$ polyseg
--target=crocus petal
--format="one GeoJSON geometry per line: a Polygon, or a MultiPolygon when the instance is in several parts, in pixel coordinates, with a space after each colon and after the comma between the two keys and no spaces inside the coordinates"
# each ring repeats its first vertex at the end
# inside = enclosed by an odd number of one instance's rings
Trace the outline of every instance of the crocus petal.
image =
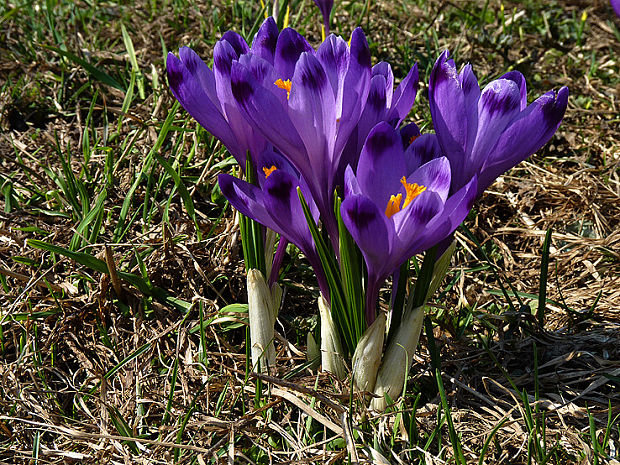
{"type": "Polygon", "coordinates": [[[427,233],[427,224],[442,211],[444,204],[439,194],[430,190],[426,190],[417,196],[408,207],[393,215],[392,219],[395,227],[398,246],[394,247],[399,253],[394,252],[390,258],[395,262],[391,265],[394,269],[409,257],[424,250],[418,244],[425,240],[427,233]],[[416,250],[413,253],[409,254],[410,249],[416,250]]]}
{"type": "Polygon", "coordinates": [[[445,157],[440,157],[431,160],[423,165],[407,177],[407,182],[413,185],[413,183],[426,187],[426,190],[434,192],[438,194],[442,202],[446,202],[451,186],[451,170],[449,160],[445,157]]]}
{"type": "Polygon", "coordinates": [[[436,134],[429,133],[416,137],[414,141],[408,146],[405,152],[405,159],[407,166],[406,171],[408,175],[412,173],[422,165],[438,157],[442,156],[442,151],[437,138],[436,134]]]}
{"type": "Polygon", "coordinates": [[[231,44],[231,45],[235,50],[238,56],[240,56],[249,52],[249,48],[247,44],[243,38],[237,33],[231,30],[229,30],[222,36],[221,41],[225,41],[231,44]]]}
{"type": "Polygon", "coordinates": [[[391,108],[392,104],[392,97],[394,93],[394,78],[391,66],[388,62],[384,62],[382,61],[373,66],[371,72],[371,77],[378,76],[383,76],[385,80],[385,84],[386,106],[391,108]]]}
{"type": "MultiPolygon", "coordinates": [[[[245,164],[245,153],[240,147],[219,107],[209,97],[201,85],[200,80],[186,67],[184,63],[170,52],[167,59],[167,69],[170,88],[175,97],[192,117],[209,132],[222,141],[239,162],[245,164]]],[[[195,72],[202,71],[202,68],[194,68],[195,72]]],[[[205,76],[204,81],[208,81],[211,79],[205,76]]]]}
{"type": "Polygon", "coordinates": [[[275,21],[273,17],[269,16],[262,24],[255,36],[253,40],[251,48],[252,54],[259,56],[268,62],[272,65],[274,64],[274,58],[279,32],[275,21]]]}
{"type": "Polygon", "coordinates": [[[276,170],[285,172],[296,178],[299,178],[299,174],[295,168],[293,167],[288,159],[279,153],[272,150],[265,150],[257,157],[257,169],[259,184],[262,186],[267,178],[276,170]]]}
{"type": "Polygon", "coordinates": [[[567,87],[563,87],[557,93],[550,91],[536,100],[523,111],[502,134],[492,152],[491,156],[483,167],[479,176],[478,191],[479,195],[500,175],[534,153],[549,141],[559,126],[566,111],[569,91],[567,87]]]}
{"type": "Polygon", "coordinates": [[[342,219],[347,229],[360,248],[369,268],[368,272],[376,275],[381,274],[393,240],[393,228],[385,214],[368,198],[362,195],[353,195],[345,199],[341,206],[341,213],[342,219]]]}
{"type": "Polygon", "coordinates": [[[500,77],[500,79],[505,79],[514,81],[517,85],[519,89],[521,98],[520,103],[520,110],[524,110],[527,106],[527,86],[525,78],[519,71],[514,70],[507,73],[500,77]]]}
{"type": "Polygon", "coordinates": [[[611,0],[610,2],[613,9],[617,16],[620,18],[620,0],[611,0]]]}
{"type": "Polygon", "coordinates": [[[453,62],[448,59],[448,53],[446,50],[438,59],[431,73],[429,84],[429,99],[431,114],[436,133],[444,153],[449,157],[454,171],[462,170],[465,159],[468,135],[468,118],[464,117],[463,112],[466,103],[464,94],[453,62]]]}
{"type": "Polygon", "coordinates": [[[218,177],[218,183],[223,194],[235,208],[242,214],[256,221],[281,234],[279,226],[275,223],[265,207],[264,197],[261,189],[242,180],[227,174],[220,174],[218,177]]]}
{"type": "MultiPolygon", "coordinates": [[[[478,132],[472,149],[472,153],[465,171],[468,179],[477,172],[489,155],[492,149],[504,130],[520,111],[520,103],[521,97],[519,88],[513,80],[498,79],[489,83],[484,89],[478,102],[478,132]]],[[[456,185],[455,190],[463,186],[456,185]]]]}
{"type": "Polygon", "coordinates": [[[386,206],[391,196],[401,191],[402,187],[400,180],[405,174],[406,167],[400,134],[386,122],[381,122],[373,128],[366,140],[360,156],[357,171],[357,179],[363,192],[379,206],[386,206]]]}
{"type": "Polygon", "coordinates": [[[409,72],[397,88],[394,93],[392,102],[387,105],[391,107],[389,114],[388,112],[387,120],[391,122],[395,122],[395,127],[399,126],[404,119],[409,113],[415,100],[417,93],[419,81],[419,76],[417,62],[410,70],[409,72]]]}
{"type": "Polygon", "coordinates": [[[301,170],[305,168],[310,169],[303,143],[288,115],[287,109],[282,105],[282,100],[259,84],[251,73],[240,62],[233,62],[231,74],[231,83],[233,95],[244,116],[253,123],[254,127],[260,131],[266,139],[273,143],[282,153],[286,153],[290,160],[301,170]]]}
{"type": "Polygon", "coordinates": [[[344,147],[352,131],[357,124],[359,117],[366,102],[370,84],[370,76],[371,72],[370,61],[370,52],[366,38],[362,30],[358,27],[352,33],[351,40],[349,64],[342,90],[342,95],[340,113],[338,116],[339,120],[339,127],[335,149],[335,153],[339,155],[344,147]]]}
{"type": "Polygon", "coordinates": [[[350,196],[354,195],[358,195],[362,193],[359,184],[351,166],[347,166],[345,170],[344,179],[344,197],[345,199],[350,196]]]}
{"type": "Polygon", "coordinates": [[[295,66],[300,56],[304,52],[313,52],[312,48],[303,36],[291,28],[287,28],[282,31],[278,37],[274,59],[274,67],[280,79],[285,80],[290,80],[295,70],[295,66]]]}
{"type": "Polygon", "coordinates": [[[350,54],[348,45],[342,38],[331,34],[319,47],[316,52],[316,57],[321,63],[328,77],[336,99],[342,99],[342,88],[344,84],[344,80],[348,67],[350,54]]]}
{"type": "Polygon", "coordinates": [[[399,129],[399,130],[403,144],[403,148],[406,149],[421,135],[419,127],[414,123],[409,123],[403,127],[399,129]]]}
{"type": "Polygon", "coordinates": [[[216,84],[214,75],[210,68],[200,58],[195,51],[188,47],[181,47],[179,50],[179,58],[190,73],[200,84],[202,88],[212,102],[216,103],[217,101],[216,84]]]}

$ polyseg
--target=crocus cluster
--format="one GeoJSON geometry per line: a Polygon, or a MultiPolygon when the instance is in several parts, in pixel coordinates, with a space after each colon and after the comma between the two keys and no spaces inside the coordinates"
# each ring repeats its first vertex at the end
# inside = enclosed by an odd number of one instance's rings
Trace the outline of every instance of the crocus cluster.
{"type": "MultiPolygon", "coordinates": [[[[220,189],[238,211],[282,236],[300,249],[315,270],[321,295],[321,313],[336,305],[353,305],[342,279],[359,283],[348,287],[362,291],[362,323],[368,332],[359,342],[354,360],[365,366],[375,366],[358,386],[372,391],[379,370],[380,393],[390,392],[385,383],[389,376],[385,363],[401,358],[388,350],[383,367],[381,353],[388,319],[378,305],[380,288],[409,258],[439,245],[443,274],[451,258],[440,252],[451,249],[452,236],[475,202],[497,177],[542,147],[557,130],[567,106],[568,88],[548,92],[528,105],[525,78],[514,70],[480,88],[470,64],[458,70],[447,51],[440,55],[431,73],[429,85],[430,110],[435,133],[422,134],[415,124],[402,125],[416,98],[419,75],[415,64],[395,90],[391,66],[383,61],[372,66],[369,47],[361,28],[354,30],[349,41],[331,34],[315,49],[293,29],[278,30],[272,17],[264,21],[250,47],[238,34],[228,31],[215,46],[213,71],[188,48],[181,48],[178,57],[170,53],[167,64],[171,91],[189,113],[224,144],[243,167],[249,155],[255,174],[253,183],[223,173],[219,177],[220,189]],[[364,262],[354,273],[346,266],[352,254],[342,249],[348,239],[364,262]],[[325,258],[330,256],[340,265],[339,274],[325,258]]],[[[408,324],[419,326],[419,311],[409,307],[389,346],[414,351],[418,338],[408,324]]],[[[327,336],[330,354],[341,346],[337,336],[347,329],[341,326],[327,336]]],[[[324,361],[324,365],[341,374],[347,362],[324,361]]],[[[332,2],[317,2],[324,14],[326,31],[332,2]]],[[[325,318],[324,326],[338,326],[340,319],[325,318]]]]}

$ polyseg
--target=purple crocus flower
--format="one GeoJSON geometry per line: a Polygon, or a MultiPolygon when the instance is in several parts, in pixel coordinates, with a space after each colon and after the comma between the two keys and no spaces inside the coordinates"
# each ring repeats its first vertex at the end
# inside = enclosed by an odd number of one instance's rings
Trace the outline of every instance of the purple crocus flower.
{"type": "Polygon", "coordinates": [[[331,13],[333,6],[333,0],[314,0],[314,2],[317,6],[322,14],[324,26],[324,37],[329,35],[329,21],[331,13]]]}
{"type": "Polygon", "coordinates": [[[382,282],[408,258],[428,249],[450,235],[465,218],[470,210],[477,191],[477,182],[475,174],[467,184],[450,196],[451,172],[449,160],[443,156],[420,165],[420,159],[414,156],[412,146],[404,151],[400,133],[384,121],[377,125],[370,133],[362,150],[356,175],[349,166],[345,174],[345,199],[341,206],[342,219],[364,256],[368,271],[368,280],[366,294],[366,320],[369,325],[374,321],[378,291],[382,282]]]}
{"type": "Polygon", "coordinates": [[[617,16],[620,18],[620,0],[611,0],[610,2],[613,9],[617,16]]]}
{"type": "MultiPolygon", "coordinates": [[[[298,197],[297,186],[300,188],[315,220],[318,221],[318,211],[307,185],[285,158],[273,151],[265,151],[259,156],[258,163],[259,186],[252,185],[240,179],[227,174],[219,174],[218,181],[222,192],[234,207],[242,214],[260,223],[279,234],[288,241],[294,244],[304,253],[316,274],[318,282],[322,295],[329,300],[329,290],[322,266],[319,258],[298,197]]],[[[273,266],[276,270],[280,268],[273,266]]]]}
{"type": "Polygon", "coordinates": [[[337,225],[333,211],[333,202],[341,154],[363,111],[369,90],[371,73],[369,48],[363,33],[359,27],[352,34],[350,47],[343,38],[330,35],[315,53],[302,36],[290,28],[283,30],[278,37],[273,66],[265,60],[251,54],[243,56],[237,61],[233,61],[231,70],[232,92],[242,113],[262,135],[292,162],[306,182],[320,212],[322,221],[337,251],[337,225]]]}
{"type": "Polygon", "coordinates": [[[470,64],[466,65],[459,74],[453,60],[449,59],[449,51],[444,51],[436,62],[431,74],[429,86],[430,110],[439,145],[443,154],[449,159],[452,170],[452,183],[451,192],[455,192],[478,175],[478,197],[503,173],[531,155],[547,143],[560,125],[567,106],[568,88],[563,86],[558,92],[549,91],[528,105],[525,77],[517,71],[512,71],[489,83],[481,91],[470,64]]]}
{"type": "Polygon", "coordinates": [[[267,142],[240,114],[232,94],[230,83],[230,74],[232,62],[251,53],[273,64],[279,34],[274,20],[270,17],[263,22],[250,47],[243,38],[233,31],[227,31],[215,46],[213,71],[204,63],[192,49],[183,46],[179,51],[179,58],[169,52],[167,60],[167,69],[170,88],[175,97],[187,111],[203,127],[221,141],[235,158],[244,171],[246,164],[246,155],[248,151],[254,159],[269,146],[267,142]]]}

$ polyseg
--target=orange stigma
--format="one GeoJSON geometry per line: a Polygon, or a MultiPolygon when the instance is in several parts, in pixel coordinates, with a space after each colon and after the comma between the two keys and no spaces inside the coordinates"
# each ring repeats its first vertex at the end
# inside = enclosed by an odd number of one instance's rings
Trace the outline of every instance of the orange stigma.
{"type": "Polygon", "coordinates": [[[270,166],[272,167],[266,168],[268,167],[263,167],[262,169],[267,179],[273,172],[273,171],[277,170],[277,167],[274,165],[270,166]]]}
{"type": "MultiPolygon", "coordinates": [[[[416,183],[411,184],[406,182],[406,177],[403,176],[400,181],[404,187],[406,192],[406,197],[402,207],[403,208],[407,207],[413,200],[416,197],[426,190],[426,186],[421,186],[416,183]]],[[[402,192],[396,195],[392,195],[387,205],[385,212],[386,216],[390,217],[401,210],[402,192]]]]}
{"type": "Polygon", "coordinates": [[[274,84],[279,88],[287,91],[287,100],[290,96],[290,93],[292,85],[292,84],[291,80],[285,80],[279,79],[274,82],[274,84]]]}
{"type": "Polygon", "coordinates": [[[409,145],[410,145],[420,136],[416,135],[414,135],[410,137],[409,141],[409,145]]]}

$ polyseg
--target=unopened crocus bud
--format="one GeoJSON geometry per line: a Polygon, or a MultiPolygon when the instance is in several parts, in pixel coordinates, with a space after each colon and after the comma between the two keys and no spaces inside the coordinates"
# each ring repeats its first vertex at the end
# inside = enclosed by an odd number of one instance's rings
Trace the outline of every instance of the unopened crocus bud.
{"type": "Polygon", "coordinates": [[[391,399],[396,399],[402,392],[405,380],[405,375],[412,361],[419,339],[424,317],[424,306],[411,309],[407,309],[403,315],[400,326],[392,340],[389,344],[379,370],[373,393],[379,396],[372,399],[370,407],[378,411],[384,411],[387,406],[385,396],[386,392],[391,399]]]}
{"type": "Polygon", "coordinates": [[[335,325],[332,318],[330,306],[321,294],[318,301],[319,313],[321,324],[321,357],[323,370],[334,374],[337,378],[342,379],[346,378],[347,372],[346,367],[344,363],[342,347],[339,338],[335,325]]]}
{"type": "Polygon", "coordinates": [[[383,345],[385,333],[386,321],[385,313],[381,312],[377,318],[365,332],[356,347],[352,362],[353,379],[355,387],[359,390],[364,391],[371,391],[374,389],[378,370],[380,365],[383,352],[383,345]]]}
{"type": "Polygon", "coordinates": [[[267,374],[275,365],[276,354],[273,342],[275,334],[274,328],[277,315],[282,296],[282,289],[278,284],[274,284],[270,290],[263,274],[258,269],[250,269],[247,274],[248,310],[249,316],[251,351],[252,363],[255,369],[267,374]]]}

